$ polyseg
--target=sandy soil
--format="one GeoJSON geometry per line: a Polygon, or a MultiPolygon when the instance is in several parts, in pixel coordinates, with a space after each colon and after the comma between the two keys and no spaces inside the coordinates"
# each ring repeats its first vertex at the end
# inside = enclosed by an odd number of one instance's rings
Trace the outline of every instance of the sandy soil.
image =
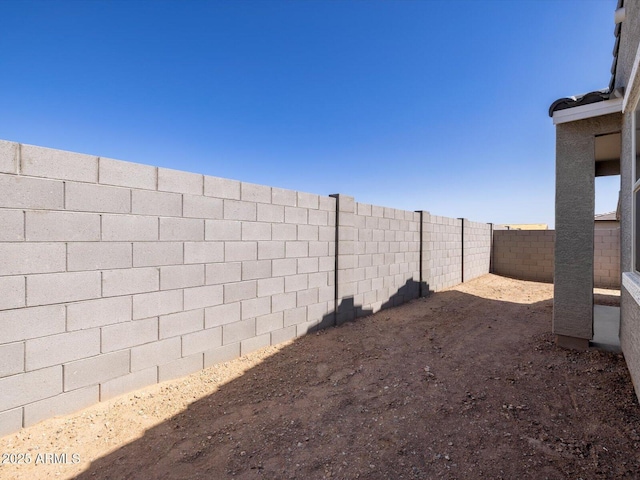
{"type": "MultiPolygon", "coordinates": [[[[273,347],[181,379],[144,389],[65,417],[49,420],[0,440],[0,454],[30,454],[31,464],[0,465],[0,479],[70,478],[153,479],[219,478],[264,479],[430,479],[434,478],[467,479],[587,479],[638,478],[640,470],[640,412],[622,355],[594,351],[576,352],[555,348],[550,333],[552,286],[489,275],[466,284],[348,324],[310,335],[278,348],[273,347]]],[[[598,303],[616,304],[617,299],[604,290],[597,298],[598,303]]]]}

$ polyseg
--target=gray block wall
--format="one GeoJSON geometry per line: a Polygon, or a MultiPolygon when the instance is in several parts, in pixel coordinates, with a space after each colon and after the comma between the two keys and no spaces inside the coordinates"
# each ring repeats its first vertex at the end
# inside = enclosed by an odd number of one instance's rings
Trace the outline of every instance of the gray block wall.
{"type": "Polygon", "coordinates": [[[492,236],[492,225],[490,224],[475,222],[465,219],[463,221],[463,281],[468,281],[483,275],[489,271],[491,262],[492,236]]]}
{"type": "Polygon", "coordinates": [[[335,219],[335,198],[327,197],[37,147],[3,142],[0,181],[0,365],[0,432],[5,433],[54,415],[72,411],[131,389],[191,373],[212,364],[299,336],[334,313],[335,219]]]}
{"type": "MultiPolygon", "coordinates": [[[[518,279],[553,283],[555,230],[496,230],[493,235],[494,242],[493,249],[493,273],[518,279]]],[[[593,274],[594,286],[598,288],[620,288],[620,229],[595,229],[594,234],[594,269],[593,274]]]]}
{"type": "Polygon", "coordinates": [[[455,285],[462,283],[462,220],[434,215],[424,212],[423,217],[423,279],[428,285],[430,291],[437,292],[455,285]]]}
{"type": "MultiPolygon", "coordinates": [[[[348,320],[415,298],[420,294],[420,281],[437,291],[461,282],[462,220],[358,203],[347,195],[323,196],[70,152],[0,141],[0,416],[0,436],[56,415],[65,414],[135,389],[185,375],[269,345],[275,345],[316,329],[348,320]]],[[[480,238],[487,229],[477,224],[478,236],[467,245],[482,257],[488,240],[480,238]]],[[[488,263],[470,260],[479,275],[488,263]]]]}
{"type": "Polygon", "coordinates": [[[495,230],[493,236],[494,241],[493,250],[493,272],[499,275],[526,280],[553,283],[555,230],[495,230]]]}
{"type": "Polygon", "coordinates": [[[379,311],[382,307],[398,305],[419,296],[420,266],[420,216],[419,212],[407,211],[360,203],[356,203],[356,210],[354,221],[358,237],[355,243],[355,263],[353,273],[353,279],[357,284],[354,297],[354,304],[363,307],[359,315],[379,311]]]}

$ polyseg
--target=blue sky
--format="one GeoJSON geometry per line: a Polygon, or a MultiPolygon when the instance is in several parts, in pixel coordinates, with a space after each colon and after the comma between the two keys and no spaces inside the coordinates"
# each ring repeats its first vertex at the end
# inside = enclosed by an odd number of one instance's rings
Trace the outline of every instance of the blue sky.
{"type": "MultiPolygon", "coordinates": [[[[0,135],[2,139],[86,153],[322,194],[342,193],[354,196],[357,201],[495,223],[553,223],[555,131],[546,110],[556,98],[608,87],[612,58],[615,0],[478,0],[314,1],[310,0],[164,1],[5,1],[0,2],[2,25],[0,32],[0,135]]],[[[617,178],[598,181],[597,212],[616,209],[617,178]]]]}

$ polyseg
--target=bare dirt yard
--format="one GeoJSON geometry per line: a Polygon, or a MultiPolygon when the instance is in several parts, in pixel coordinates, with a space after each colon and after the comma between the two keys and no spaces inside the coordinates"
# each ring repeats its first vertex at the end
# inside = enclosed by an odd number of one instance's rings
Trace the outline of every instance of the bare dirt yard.
{"type": "MultiPolygon", "coordinates": [[[[557,349],[551,335],[552,286],[488,275],[467,284],[340,326],[303,337],[283,346],[269,348],[178,380],[144,389],[65,417],[53,419],[0,439],[0,453],[30,454],[31,464],[0,465],[1,479],[71,478],[97,479],[319,479],[326,478],[349,479],[599,479],[640,478],[640,411],[622,355],[595,351],[579,352],[557,349]]],[[[615,304],[619,299],[604,292],[596,297],[598,303],[615,304]]]]}

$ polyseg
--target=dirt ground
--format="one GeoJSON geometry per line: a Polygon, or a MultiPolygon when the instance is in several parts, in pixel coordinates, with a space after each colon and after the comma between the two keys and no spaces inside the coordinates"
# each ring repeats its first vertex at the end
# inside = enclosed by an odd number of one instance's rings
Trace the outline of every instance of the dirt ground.
{"type": "MultiPolygon", "coordinates": [[[[640,474],[640,411],[622,355],[595,351],[577,352],[556,348],[550,334],[552,286],[489,275],[463,285],[348,324],[309,335],[278,348],[272,347],[181,379],[150,387],[65,417],[53,419],[0,439],[0,454],[30,454],[31,464],[0,465],[1,479],[77,478],[122,479],[257,479],[433,479],[587,479],[638,478],[640,474]]],[[[597,303],[614,304],[619,300],[605,291],[597,297],[597,303]]]]}

